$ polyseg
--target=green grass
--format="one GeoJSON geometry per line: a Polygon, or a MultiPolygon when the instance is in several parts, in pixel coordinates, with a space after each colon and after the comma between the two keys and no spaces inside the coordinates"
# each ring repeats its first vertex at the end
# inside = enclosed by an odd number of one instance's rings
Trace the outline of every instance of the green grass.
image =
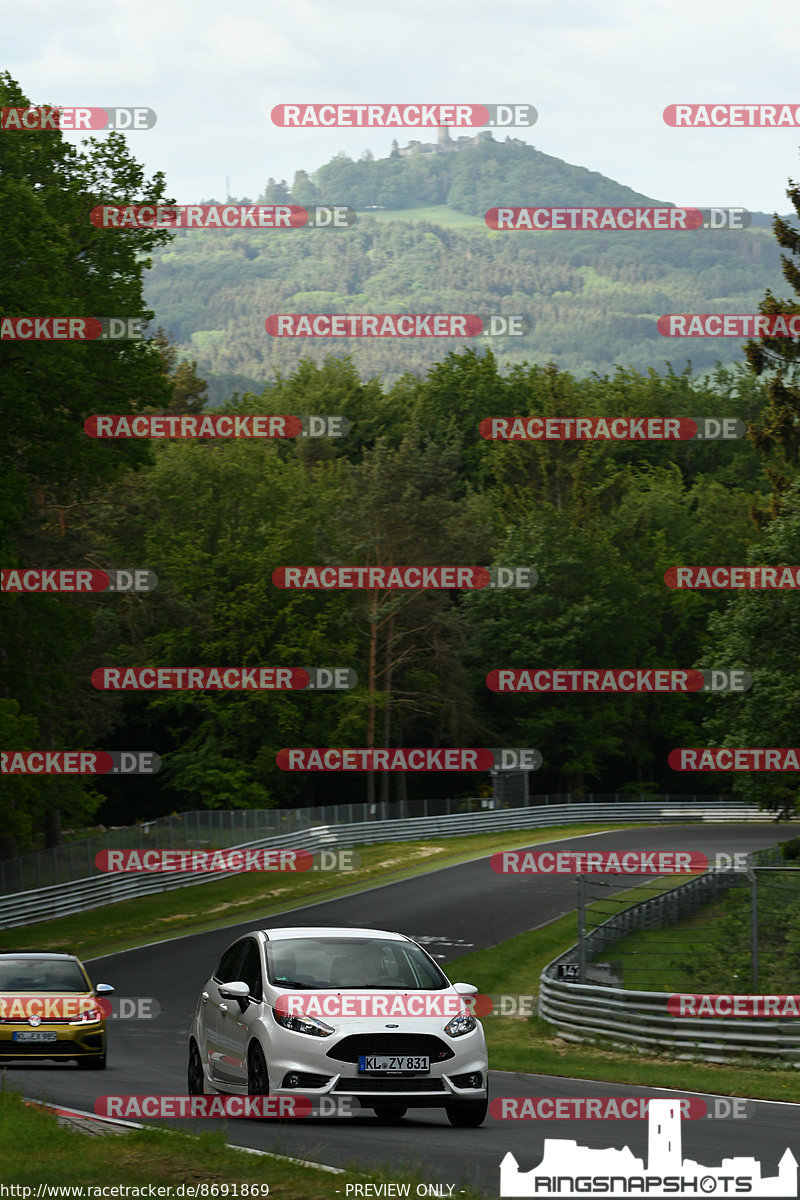
{"type": "MultiPolygon", "coordinates": [[[[715,926],[725,911],[725,896],[701,909],[693,915],[660,929],[637,931],[613,946],[609,952],[622,966],[623,985],[626,989],[650,991],[679,992],[693,992],[699,989],[689,973],[678,965],[677,960],[701,961],[715,938],[715,926]]],[[[740,982],[747,986],[747,980],[740,982]]]]}
{"type": "MultiPolygon", "coordinates": [[[[609,1043],[571,1043],[557,1036],[551,1025],[538,1017],[525,1018],[487,1016],[482,1020],[489,1049],[490,1067],[495,1070],[540,1074],[644,1086],[675,1088],[725,1095],[800,1102],[800,1070],[779,1061],[723,1065],[681,1060],[673,1056],[640,1052],[634,1047],[621,1049],[609,1043]]],[[[546,964],[576,942],[576,919],[573,913],[537,930],[527,932],[486,951],[473,952],[447,964],[450,978],[475,984],[483,994],[538,995],[540,972],[546,964]]],[[[625,896],[635,902],[642,890],[652,895],[652,884],[645,889],[633,889],[625,896]]],[[[676,882],[663,880],[665,888],[676,882]]]]}
{"type": "Polygon", "coordinates": [[[372,218],[382,223],[390,221],[402,221],[406,222],[419,221],[450,228],[467,229],[479,229],[490,233],[483,217],[458,212],[445,205],[437,205],[395,210],[377,211],[358,211],[359,222],[372,218]]]}
{"type": "Polygon", "coordinates": [[[83,958],[97,957],[174,936],[216,929],[252,919],[253,923],[303,904],[337,898],[369,887],[415,877],[434,869],[475,859],[493,851],[607,830],[609,826],[585,824],[471,835],[421,841],[389,843],[357,847],[361,867],[349,873],[246,873],[213,882],[154,894],[23,927],[0,931],[0,953],[15,950],[53,950],[73,953],[83,958]]]}
{"type": "MultiPolygon", "coordinates": [[[[339,1188],[343,1197],[346,1183],[390,1180],[411,1183],[410,1194],[414,1195],[424,1176],[390,1166],[367,1172],[357,1166],[336,1175],[271,1155],[250,1155],[226,1146],[224,1129],[196,1136],[155,1127],[127,1132],[118,1136],[96,1137],[57,1124],[56,1117],[42,1108],[25,1105],[20,1097],[8,1091],[0,1091],[0,1182],[28,1186],[41,1184],[156,1186],[186,1184],[195,1185],[268,1184],[270,1200],[329,1200],[339,1188]]],[[[482,1193],[467,1188],[457,1194],[465,1200],[478,1200],[482,1193]]],[[[213,1195],[223,1197],[221,1185],[213,1195]]]]}

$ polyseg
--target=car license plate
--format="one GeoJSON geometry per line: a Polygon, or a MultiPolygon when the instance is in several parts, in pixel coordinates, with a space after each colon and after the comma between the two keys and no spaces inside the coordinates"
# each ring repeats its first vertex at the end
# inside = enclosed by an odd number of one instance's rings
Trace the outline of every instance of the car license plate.
{"type": "Polygon", "coordinates": [[[429,1073],[429,1056],[396,1056],[376,1055],[370,1056],[360,1055],[359,1060],[359,1071],[364,1072],[396,1073],[415,1072],[429,1073]]]}
{"type": "Polygon", "coordinates": [[[16,1042],[31,1043],[51,1043],[57,1041],[57,1031],[38,1031],[14,1031],[11,1039],[16,1042]]]}

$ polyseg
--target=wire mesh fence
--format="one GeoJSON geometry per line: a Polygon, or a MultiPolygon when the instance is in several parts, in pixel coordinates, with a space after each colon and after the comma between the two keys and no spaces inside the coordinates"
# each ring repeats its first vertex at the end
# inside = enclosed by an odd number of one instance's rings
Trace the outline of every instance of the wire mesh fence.
{"type": "Polygon", "coordinates": [[[779,994],[796,993],[800,959],[800,861],[795,857],[800,838],[786,844],[749,854],[747,869],[717,869],[675,885],[675,879],[637,880],[635,888],[612,877],[582,876],[577,883],[578,937],[572,967],[561,975],[583,982],[635,990],[704,993],[733,993],[766,991],[779,994]]]}

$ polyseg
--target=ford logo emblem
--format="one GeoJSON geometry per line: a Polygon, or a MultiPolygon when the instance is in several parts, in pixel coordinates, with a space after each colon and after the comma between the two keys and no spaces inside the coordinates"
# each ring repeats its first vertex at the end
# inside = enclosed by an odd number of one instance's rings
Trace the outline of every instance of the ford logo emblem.
{"type": "Polygon", "coordinates": [[[395,1029],[399,1027],[399,1025],[395,1024],[386,1024],[385,1028],[390,1029],[395,1029]]]}

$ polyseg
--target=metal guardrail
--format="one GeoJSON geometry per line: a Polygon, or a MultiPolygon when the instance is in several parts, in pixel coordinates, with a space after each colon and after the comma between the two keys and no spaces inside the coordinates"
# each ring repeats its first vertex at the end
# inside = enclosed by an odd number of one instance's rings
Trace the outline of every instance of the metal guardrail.
{"type": "MultiPolygon", "coordinates": [[[[540,976],[539,1015],[554,1025],[562,1039],[576,1041],[601,1039],[627,1047],[634,1046],[652,1053],[665,1049],[686,1058],[698,1058],[713,1062],[724,1062],[744,1054],[800,1060],[800,1020],[700,1017],[679,1017],[667,1012],[668,993],[628,989],[557,979],[559,965],[579,963],[579,950],[577,944],[546,965],[540,976]]],[[[712,871],[625,909],[586,934],[585,941],[593,958],[634,931],[680,920],[717,897],[723,890],[742,881],[741,873],[733,871],[712,871]]],[[[751,855],[752,861],[777,862],[774,847],[751,855]]]]}
{"type": "MultiPolygon", "coordinates": [[[[494,779],[494,797],[451,797],[408,799],[403,803],[371,804],[360,802],[289,809],[192,810],[114,828],[48,848],[0,861],[0,896],[67,883],[95,875],[95,854],[104,850],[195,848],[234,848],[260,839],[323,825],[435,816],[452,816],[546,805],[652,802],[710,803],[723,806],[733,798],[729,796],[600,794],[527,794],[527,788],[506,789],[501,797],[497,792],[500,774],[494,779]]],[[[508,774],[527,779],[527,771],[508,774]]]]}
{"type": "MultiPolygon", "coordinates": [[[[680,800],[671,802],[573,803],[435,816],[327,824],[241,843],[237,848],[293,848],[314,851],[398,841],[455,836],[463,834],[544,828],[576,823],[667,823],[701,821],[773,821],[775,816],[743,803],[691,802],[680,800]]],[[[32,924],[152,893],[219,880],[230,875],[171,872],[124,874],[101,873],[95,869],[96,873],[64,884],[18,892],[0,899],[0,929],[32,924]]]]}

